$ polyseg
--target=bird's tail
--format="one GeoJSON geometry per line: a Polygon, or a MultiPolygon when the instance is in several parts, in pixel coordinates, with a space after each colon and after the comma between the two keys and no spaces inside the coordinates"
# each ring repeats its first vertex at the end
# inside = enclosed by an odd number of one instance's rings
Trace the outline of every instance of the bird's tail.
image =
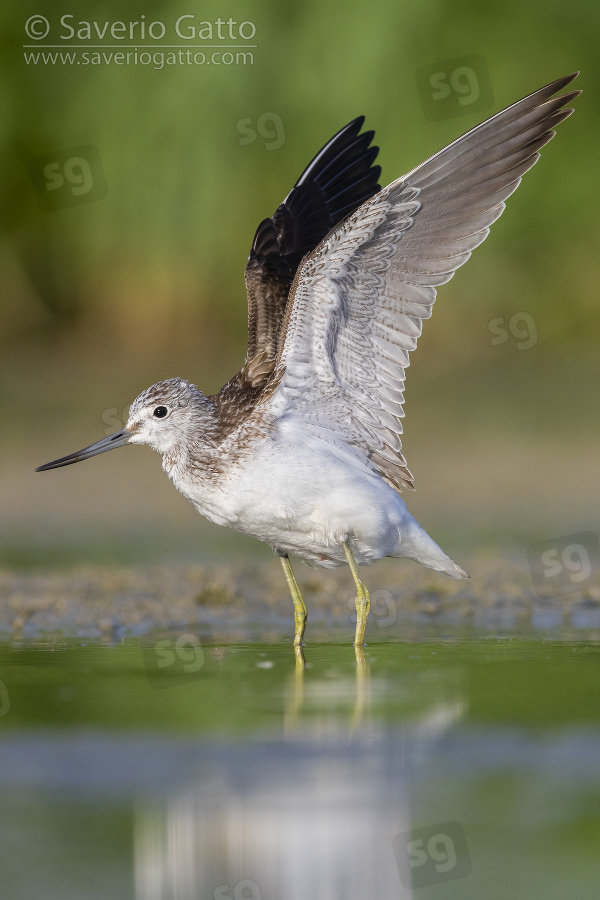
{"type": "Polygon", "coordinates": [[[468,574],[444,552],[413,518],[409,525],[402,528],[399,543],[393,555],[395,557],[404,557],[412,559],[432,569],[446,574],[453,578],[471,578],[468,574]]]}

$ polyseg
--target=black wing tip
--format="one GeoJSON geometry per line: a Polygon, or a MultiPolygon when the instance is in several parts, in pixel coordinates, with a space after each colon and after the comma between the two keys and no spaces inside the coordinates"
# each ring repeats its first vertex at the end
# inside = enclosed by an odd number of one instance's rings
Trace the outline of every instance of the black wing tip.
{"type": "Polygon", "coordinates": [[[336,198],[348,191],[351,197],[354,190],[353,204],[355,208],[382,188],[378,183],[382,168],[373,164],[379,152],[379,146],[371,145],[375,135],[375,130],[360,131],[365,121],[365,115],[359,115],[335,133],[310,162],[286,198],[271,218],[264,219],[255,231],[248,262],[252,265],[259,258],[266,262],[270,256],[269,272],[274,275],[278,267],[287,282],[297,267],[301,257],[294,261],[282,258],[295,253],[301,256],[316,245],[339,220],[336,198]],[[323,214],[320,228],[314,221],[308,229],[307,211],[313,203],[323,214]],[[297,217],[296,225],[288,232],[293,245],[286,250],[284,230],[293,223],[280,221],[286,213],[297,217]],[[310,233],[306,235],[310,247],[298,232],[303,220],[310,233]],[[356,189],[362,183],[362,190],[356,189]]]}
{"type": "Polygon", "coordinates": [[[365,115],[360,115],[353,119],[340,129],[330,140],[330,142],[338,138],[345,133],[349,133],[354,132],[354,136],[357,136],[364,124],[365,120],[365,115]]]}
{"type": "Polygon", "coordinates": [[[370,143],[373,139],[375,135],[375,131],[374,129],[370,129],[366,131],[365,131],[360,134],[360,138],[365,141],[368,137],[368,143],[370,143]]]}
{"type": "MultiPolygon", "coordinates": [[[[364,124],[365,120],[365,115],[360,115],[349,122],[346,128],[350,128],[352,126],[356,126],[358,132],[364,124]]],[[[346,129],[341,129],[344,130],[346,129]]]]}

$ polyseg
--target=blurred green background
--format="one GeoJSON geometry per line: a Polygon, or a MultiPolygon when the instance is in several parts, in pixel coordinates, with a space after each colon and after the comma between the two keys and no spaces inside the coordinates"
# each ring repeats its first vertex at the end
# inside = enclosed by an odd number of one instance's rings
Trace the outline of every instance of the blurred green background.
{"type": "MultiPolygon", "coordinates": [[[[600,7],[592,2],[420,2],[236,2],[230,10],[221,3],[59,3],[36,1],[3,8],[3,70],[0,94],[1,201],[0,404],[2,409],[0,563],[31,566],[87,560],[206,557],[236,552],[269,556],[269,549],[205,523],[162,476],[158,457],[146,448],[130,448],[72,468],[34,476],[33,467],[97,440],[120,427],[129,403],[147,385],[179,374],[211,394],[243,363],[247,328],[243,268],[257,223],[272,213],[321,144],[350,119],[363,113],[381,148],[382,184],[391,181],[488,116],[559,76],[580,69],[578,107],[514,196],[486,242],[441,292],[408,374],[405,449],[418,491],[404,496],[412,512],[452,556],[464,560],[483,547],[524,556],[529,542],[598,527],[598,344],[599,144],[598,42],[600,7]],[[217,64],[83,64],[27,63],[22,44],[40,45],[113,44],[99,52],[117,52],[127,40],[64,40],[63,14],[71,22],[163,22],[167,33],[151,49],[167,43],[187,50],[191,42],[175,33],[175,20],[189,14],[184,26],[229,19],[254,24],[252,60],[217,64]],[[418,86],[418,71],[437,66],[451,88],[443,119],[434,122],[435,99],[418,86]],[[74,205],[45,209],[41,171],[54,156],[63,185],[45,204],[78,197],[74,205]],[[33,15],[46,17],[51,30],[44,40],[27,39],[24,24],[33,15]],[[471,99],[488,74],[494,99],[471,99]],[[74,148],[82,152],[90,170],[68,166],[74,148]],[[72,193],[88,176],[93,186],[88,195],[72,193]]],[[[234,25],[234,39],[212,38],[216,46],[245,43],[234,25]]]]}

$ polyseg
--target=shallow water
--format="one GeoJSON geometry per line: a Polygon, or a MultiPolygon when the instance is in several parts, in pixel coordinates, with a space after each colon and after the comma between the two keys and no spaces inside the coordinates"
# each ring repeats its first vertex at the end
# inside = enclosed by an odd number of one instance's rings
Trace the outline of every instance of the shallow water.
{"type": "Polygon", "coordinates": [[[96,643],[3,644],[0,653],[0,864],[4,896],[17,900],[95,898],[254,900],[381,897],[532,898],[596,897],[600,865],[600,645],[597,634],[566,640],[448,634],[401,643],[368,644],[362,660],[349,645],[308,644],[304,664],[288,645],[213,645],[207,632],[191,634],[179,631],[113,645],[96,643]]]}

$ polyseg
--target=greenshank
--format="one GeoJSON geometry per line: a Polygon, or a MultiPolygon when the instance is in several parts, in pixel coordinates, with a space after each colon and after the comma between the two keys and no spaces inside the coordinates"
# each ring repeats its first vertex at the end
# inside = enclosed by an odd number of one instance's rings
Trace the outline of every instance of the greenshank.
{"type": "Polygon", "coordinates": [[[42,466],[37,471],[65,466],[127,444],[146,444],[162,454],[162,466],[178,490],[210,521],[242,531],[270,544],[280,557],[294,603],[295,646],[301,648],[308,614],[289,559],[290,553],[317,567],[349,566],[357,588],[355,647],[362,647],[371,599],[358,568],[386,556],[410,558],[454,578],[468,577],[410,515],[399,492],[415,487],[401,444],[405,372],[425,320],[430,317],[438,286],[448,281],[481,242],[545,144],[556,134],[552,129],[574,111],[564,107],[581,92],[558,93],[575,78],[577,73],[558,79],[485,121],[382,190],[373,131],[362,132],[363,116],[349,123],[320,150],[272,217],[261,222],[255,235],[245,273],[248,302],[248,349],[244,366],[216,395],[206,396],[188,381],[173,377],[149,387],[134,400],[124,429],[82,450],[42,466]]]}

